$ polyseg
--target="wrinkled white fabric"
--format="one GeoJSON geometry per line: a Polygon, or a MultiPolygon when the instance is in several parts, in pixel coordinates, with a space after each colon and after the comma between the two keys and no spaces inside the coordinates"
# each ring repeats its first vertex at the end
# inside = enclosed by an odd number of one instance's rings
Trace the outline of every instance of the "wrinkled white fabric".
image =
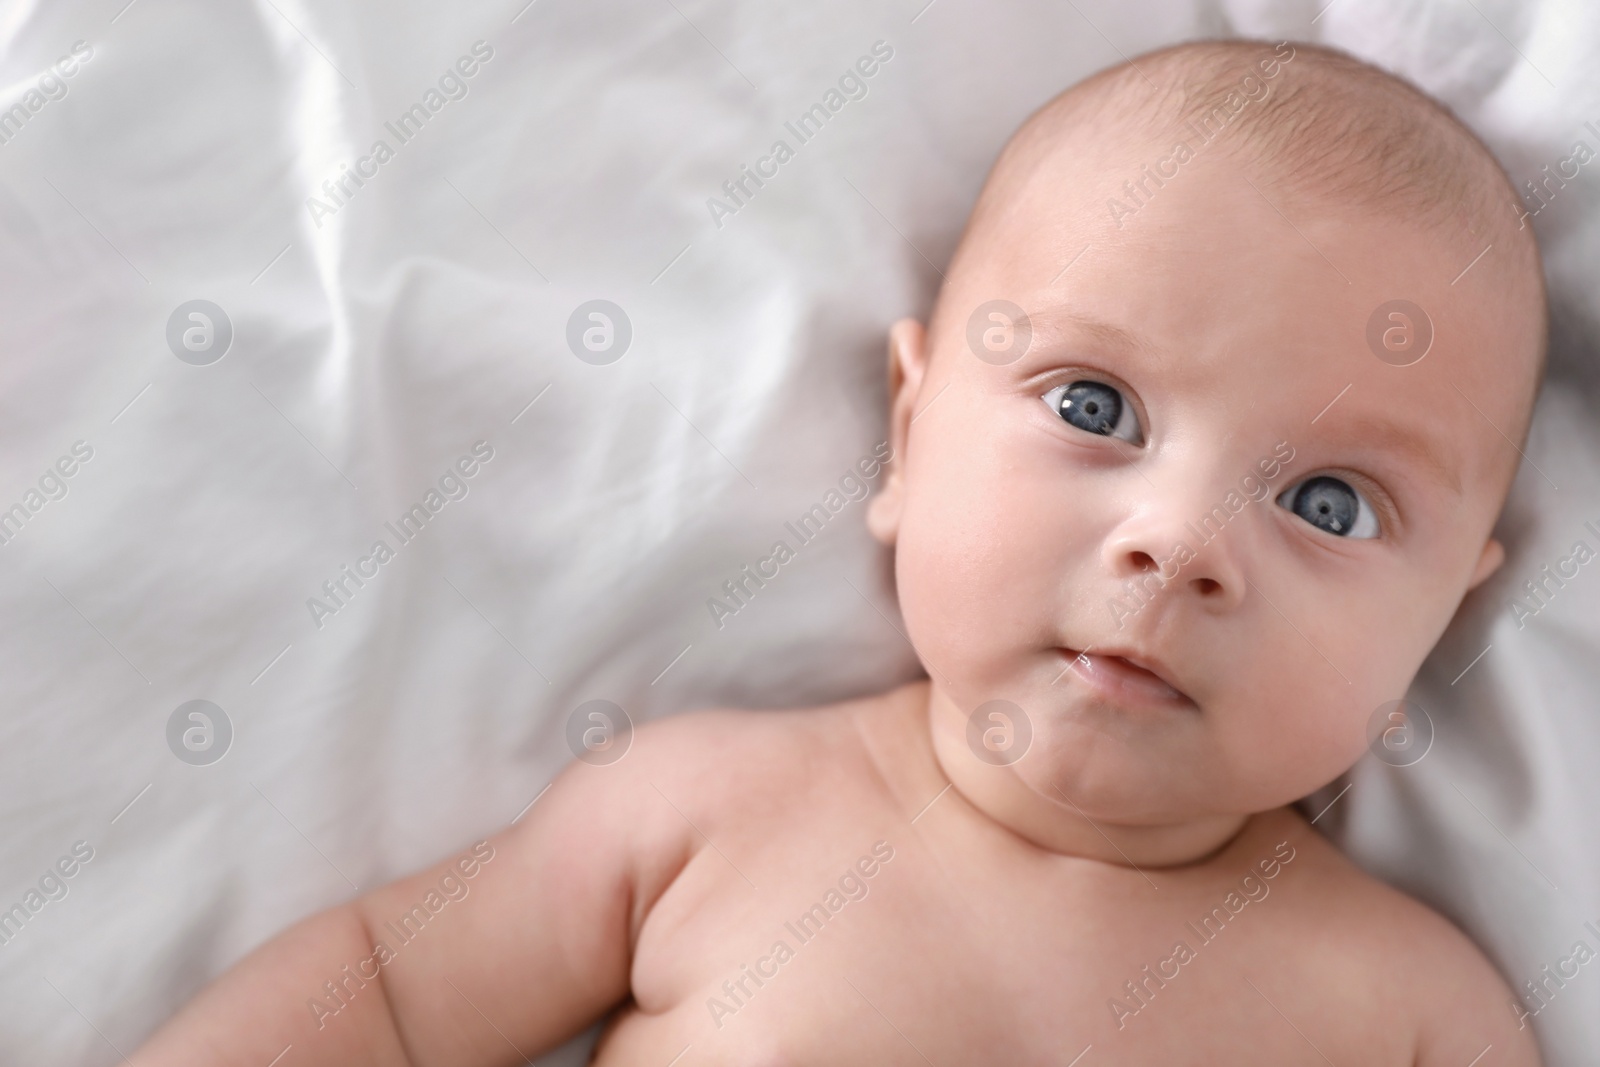
{"type": "MultiPolygon", "coordinates": [[[[23,508],[0,549],[6,711],[0,717],[0,907],[43,901],[0,950],[0,1060],[110,1065],[226,965],[297,918],[430,862],[513,819],[568,758],[567,715],[589,698],[614,700],[638,721],[703,704],[784,706],[879,690],[914,675],[886,566],[853,501],[735,615],[714,620],[706,605],[884,437],[883,331],[897,315],[924,314],[979,184],[1002,141],[1032,108],[1091,70],[1168,41],[1221,32],[1331,40],[1417,79],[1481,130],[1520,181],[1563,158],[1600,113],[1596,15],[1575,0],[1423,3],[1312,0],[826,3],[778,8],[709,2],[475,5],[109,2],[0,8],[0,107],[23,106],[0,144],[0,301],[8,352],[0,367],[0,509],[23,508]],[[620,306],[633,336],[616,362],[585,363],[568,347],[568,318],[593,299],[620,306]],[[169,745],[169,719],[193,699],[220,707],[233,736],[220,762],[186,764],[169,745]],[[849,104],[802,144],[784,132],[881,41],[891,51],[849,104]],[[221,307],[233,337],[220,361],[180,343],[168,342],[169,318],[195,299],[221,307]],[[732,214],[706,206],[747,165],[771,175],[732,214]],[[429,514],[415,537],[389,533],[416,504],[429,514]],[[331,195],[346,166],[367,176],[331,195]],[[390,133],[419,104],[427,121],[390,133]]],[[[1597,179],[1586,167],[1535,221],[1546,246],[1562,351],[1504,526],[1511,557],[1441,642],[1414,692],[1437,726],[1433,751],[1409,769],[1363,764],[1326,821],[1363,863],[1456,917],[1518,984],[1566,953],[1600,911],[1597,565],[1586,568],[1521,629],[1507,607],[1515,589],[1600,522],[1600,438],[1582,380],[1595,381],[1597,179]]],[[[1551,1064],[1575,1064],[1600,1043],[1600,979],[1583,972],[1534,1020],[1551,1064]]],[[[177,722],[203,757],[223,729],[214,716],[177,722]]]]}

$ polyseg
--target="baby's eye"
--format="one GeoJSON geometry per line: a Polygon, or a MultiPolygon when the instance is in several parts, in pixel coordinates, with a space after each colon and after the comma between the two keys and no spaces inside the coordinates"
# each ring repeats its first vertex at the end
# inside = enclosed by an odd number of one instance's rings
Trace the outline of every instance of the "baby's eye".
{"type": "Polygon", "coordinates": [[[1041,397],[1047,406],[1069,424],[1088,433],[1116,437],[1134,444],[1142,444],[1142,432],[1132,407],[1114,387],[1096,381],[1083,380],[1053,388],[1041,397]]]}
{"type": "Polygon", "coordinates": [[[1288,489],[1276,499],[1279,504],[1319,529],[1337,536],[1361,539],[1376,538],[1380,532],[1375,509],[1360,492],[1342,480],[1320,474],[1288,489]]]}

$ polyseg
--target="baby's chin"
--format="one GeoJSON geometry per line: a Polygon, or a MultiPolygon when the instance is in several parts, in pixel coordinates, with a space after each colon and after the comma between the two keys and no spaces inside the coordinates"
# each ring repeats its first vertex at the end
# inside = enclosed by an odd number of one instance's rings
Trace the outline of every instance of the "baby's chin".
{"type": "Polygon", "coordinates": [[[1326,784],[1341,768],[1308,766],[1285,753],[1243,753],[1232,750],[1203,711],[1130,711],[1104,702],[1066,697],[1051,703],[1036,701],[1030,713],[1033,735],[1027,753],[1010,768],[1029,789],[1056,804],[1099,821],[1122,825],[1166,825],[1212,816],[1252,814],[1282,807],[1326,784]]]}
{"type": "Polygon", "coordinates": [[[1129,824],[1159,823],[1190,818],[1213,806],[1227,792],[1217,773],[1220,764],[1198,729],[1129,722],[1115,713],[1069,710],[1054,718],[1040,716],[1029,752],[1012,766],[1015,773],[1030,789],[1056,804],[1080,810],[1091,818],[1129,824]]]}
{"type": "Polygon", "coordinates": [[[1079,809],[1094,820],[1126,825],[1163,825],[1212,816],[1253,814],[1283,807],[1327,784],[1361,755],[1346,744],[1344,734],[1361,731],[1333,708],[1299,707],[1304,731],[1291,733],[1276,715],[1264,717],[1259,709],[1273,705],[1252,691],[1232,690],[1166,700],[1158,687],[1130,690],[1080,675],[1062,649],[945,664],[955,677],[936,682],[936,690],[963,694],[951,701],[949,729],[964,729],[966,746],[976,760],[1002,763],[1031,791],[1068,810],[1079,809]],[[1015,745],[1023,736],[1021,757],[1004,758],[982,751],[985,739],[996,726],[1007,727],[1002,739],[1015,745]],[[1312,724],[1345,722],[1332,735],[1312,724]]]}

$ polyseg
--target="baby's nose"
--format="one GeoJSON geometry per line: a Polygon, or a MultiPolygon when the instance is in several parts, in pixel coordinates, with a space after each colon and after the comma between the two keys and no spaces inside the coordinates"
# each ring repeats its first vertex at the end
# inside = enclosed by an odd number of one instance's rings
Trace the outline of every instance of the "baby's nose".
{"type": "MultiPolygon", "coordinates": [[[[1112,576],[1120,583],[1131,583],[1140,604],[1188,596],[1211,611],[1231,610],[1242,601],[1247,585],[1244,569],[1241,530],[1215,525],[1214,519],[1196,524],[1177,501],[1130,516],[1106,539],[1104,560],[1112,576]]],[[[1246,517],[1234,515],[1229,525],[1246,517]]]]}

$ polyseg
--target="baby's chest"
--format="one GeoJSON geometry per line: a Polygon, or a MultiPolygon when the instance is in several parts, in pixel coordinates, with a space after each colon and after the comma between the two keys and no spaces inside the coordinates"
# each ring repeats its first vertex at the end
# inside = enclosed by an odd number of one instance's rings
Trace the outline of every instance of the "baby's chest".
{"type": "MultiPolygon", "coordinates": [[[[793,848],[794,861],[733,870],[727,858],[707,850],[661,903],[635,955],[635,1005],[617,1021],[597,1063],[619,1064],[684,1053],[678,1065],[1069,1063],[1084,1053],[1080,1065],[1194,1060],[1197,1051],[1242,1063],[1323,1063],[1321,1056],[1245,980],[1285,974],[1285,961],[1266,958],[1271,920],[1263,908],[1196,925],[1186,918],[1183,904],[1134,900],[1115,885],[1041,880],[1033,869],[981,868],[905,834],[898,844],[875,832],[851,850],[793,848]]],[[[1306,969],[1290,966],[1301,983],[1306,969]]]]}

